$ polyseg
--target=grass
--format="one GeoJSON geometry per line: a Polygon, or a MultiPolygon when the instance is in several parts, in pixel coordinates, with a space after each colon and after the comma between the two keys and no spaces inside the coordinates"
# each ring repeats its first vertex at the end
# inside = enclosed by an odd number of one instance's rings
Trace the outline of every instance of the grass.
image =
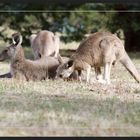
{"type": "MultiPolygon", "coordinates": [[[[94,71],[92,71],[92,76],[90,84],[86,84],[85,82],[79,83],[81,82],[71,81],[67,82],[62,80],[50,80],[34,82],[29,82],[19,81],[11,79],[0,79],[0,136],[140,136],[140,87],[122,65],[118,63],[112,70],[111,75],[111,85],[102,85],[98,83],[94,82],[94,71]]],[[[68,56],[72,54],[71,47],[76,48],[79,44],[74,42],[70,44],[61,44],[60,53],[68,56]],[[69,48],[68,52],[66,48],[69,48]]],[[[135,65],[140,73],[140,53],[135,54],[131,53],[130,55],[135,65]]],[[[9,61],[5,62],[0,62],[0,75],[9,71],[9,61]]],[[[30,48],[24,48],[26,53],[26,57],[33,59],[30,48]]]]}

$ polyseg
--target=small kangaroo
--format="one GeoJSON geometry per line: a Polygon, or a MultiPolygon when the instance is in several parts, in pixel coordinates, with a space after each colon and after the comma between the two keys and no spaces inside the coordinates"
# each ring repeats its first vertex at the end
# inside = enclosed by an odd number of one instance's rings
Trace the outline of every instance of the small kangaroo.
{"type": "Polygon", "coordinates": [[[26,59],[24,55],[24,51],[21,45],[22,41],[22,36],[19,34],[21,33],[16,33],[12,35],[12,39],[14,40],[14,43],[5,49],[6,56],[11,59],[11,73],[12,77],[16,79],[29,81],[30,80],[34,81],[39,80],[44,80],[47,78],[55,78],[56,74],[56,70],[59,65],[59,62],[57,58],[49,56],[44,56],[40,59],[36,60],[33,61],[33,60],[26,59]]]}
{"type": "Polygon", "coordinates": [[[91,67],[94,67],[95,69],[96,78],[99,82],[103,83],[110,84],[110,76],[111,66],[116,64],[115,63],[119,60],[130,73],[137,82],[140,83],[140,76],[131,60],[127,54],[125,50],[124,46],[119,38],[115,35],[109,32],[96,32],[88,37],[83,41],[81,43],[75,53],[76,54],[73,54],[68,62],[66,62],[62,68],[60,73],[58,74],[60,75],[64,78],[67,78],[74,70],[78,70],[80,75],[81,71],[80,73],[81,70],[86,70],[87,72],[86,81],[89,82],[91,67]],[[103,78],[102,80],[101,70],[101,66],[105,67],[104,68],[104,71],[103,78]]]}
{"type": "Polygon", "coordinates": [[[40,32],[36,34],[32,34],[29,39],[30,41],[30,42],[34,56],[34,59],[38,59],[42,57],[43,56],[52,56],[57,57],[59,53],[59,50],[60,40],[58,36],[54,35],[54,33],[47,30],[44,30],[40,31],[40,32]]]}
{"type": "Polygon", "coordinates": [[[56,72],[56,78],[55,76],[56,79],[60,77],[61,78],[63,78],[63,79],[69,81],[67,80],[73,81],[71,80],[75,80],[79,81],[77,80],[81,81],[81,76],[79,79],[78,71],[76,71],[76,70],[71,73],[70,76],[66,77],[68,78],[64,78],[62,77],[61,73],[63,69],[64,66],[65,68],[65,65],[64,64],[69,61],[69,58],[67,57],[61,57],[59,54],[58,59],[58,60],[60,64],[57,69],[56,72]]]}

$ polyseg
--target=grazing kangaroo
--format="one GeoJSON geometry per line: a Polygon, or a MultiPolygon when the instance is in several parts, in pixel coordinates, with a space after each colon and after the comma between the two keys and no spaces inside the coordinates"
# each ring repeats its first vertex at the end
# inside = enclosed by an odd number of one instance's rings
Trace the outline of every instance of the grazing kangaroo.
{"type": "Polygon", "coordinates": [[[140,76],[131,60],[127,54],[125,50],[124,46],[119,38],[113,34],[109,32],[97,32],[91,35],[81,43],[75,53],[75,54],[72,55],[70,60],[63,65],[65,66],[62,67],[60,75],[64,78],[68,77],[74,70],[78,70],[80,76],[80,71],[82,70],[86,70],[87,72],[86,81],[89,82],[91,67],[93,67],[95,68],[96,78],[99,82],[104,83],[110,84],[110,76],[111,66],[116,64],[115,63],[119,60],[130,73],[137,82],[140,83],[140,76]],[[103,78],[102,80],[101,70],[101,66],[105,67],[104,68],[104,73],[103,78]]]}
{"type": "Polygon", "coordinates": [[[76,70],[71,73],[67,78],[63,78],[61,74],[61,73],[63,69],[64,66],[65,68],[65,65],[64,64],[69,61],[69,58],[67,57],[61,57],[59,54],[58,59],[58,60],[60,64],[57,69],[56,72],[56,78],[60,78],[59,77],[64,79],[65,80],[80,80],[81,82],[81,80],[78,75],[78,71],[76,71],[76,70]]]}
{"type": "Polygon", "coordinates": [[[12,38],[15,42],[11,45],[5,49],[6,55],[10,58],[11,62],[11,73],[13,78],[21,80],[25,80],[29,81],[30,80],[34,81],[39,80],[45,80],[47,78],[55,78],[56,74],[56,70],[59,65],[59,62],[57,58],[49,56],[45,56],[40,59],[36,60],[33,61],[25,58],[23,49],[21,45],[22,41],[22,36],[18,33],[16,33],[12,35],[12,38]]]}
{"type": "Polygon", "coordinates": [[[59,37],[55,35],[51,32],[46,30],[43,30],[41,31],[37,34],[32,34],[29,39],[30,41],[31,46],[33,51],[34,57],[34,59],[38,59],[42,57],[43,56],[52,56],[57,57],[59,53],[59,48],[60,42],[59,37]]]}

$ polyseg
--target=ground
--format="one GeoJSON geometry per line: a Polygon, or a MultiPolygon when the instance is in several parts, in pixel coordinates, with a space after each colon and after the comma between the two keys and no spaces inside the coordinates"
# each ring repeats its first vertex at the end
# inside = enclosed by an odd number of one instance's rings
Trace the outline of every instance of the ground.
{"type": "MultiPolygon", "coordinates": [[[[115,67],[112,68],[111,75],[111,85],[104,85],[94,82],[94,72],[93,70],[90,83],[71,81],[55,80],[50,80],[34,82],[17,81],[12,79],[0,79],[0,136],[140,136],[140,86],[126,70],[122,65],[118,63],[115,67]]],[[[73,51],[69,49],[76,49],[79,43],[74,42],[69,44],[61,44],[60,54],[69,56],[73,51]],[[67,49],[69,53],[66,53],[67,49]]],[[[129,55],[136,67],[140,74],[140,53],[130,53],[129,55]]],[[[0,62],[0,74],[3,74],[9,71],[9,61],[5,62],[0,62]]],[[[27,58],[33,58],[30,47],[24,48],[27,58]]]]}

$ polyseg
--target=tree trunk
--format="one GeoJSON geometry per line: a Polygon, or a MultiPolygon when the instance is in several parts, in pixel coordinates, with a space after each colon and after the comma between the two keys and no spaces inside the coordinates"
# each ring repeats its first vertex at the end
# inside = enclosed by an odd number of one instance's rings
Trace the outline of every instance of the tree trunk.
{"type": "Polygon", "coordinates": [[[128,30],[127,28],[127,31],[124,31],[125,39],[125,48],[127,52],[133,52],[140,51],[140,43],[139,39],[140,35],[136,33],[131,29],[128,30]]]}

